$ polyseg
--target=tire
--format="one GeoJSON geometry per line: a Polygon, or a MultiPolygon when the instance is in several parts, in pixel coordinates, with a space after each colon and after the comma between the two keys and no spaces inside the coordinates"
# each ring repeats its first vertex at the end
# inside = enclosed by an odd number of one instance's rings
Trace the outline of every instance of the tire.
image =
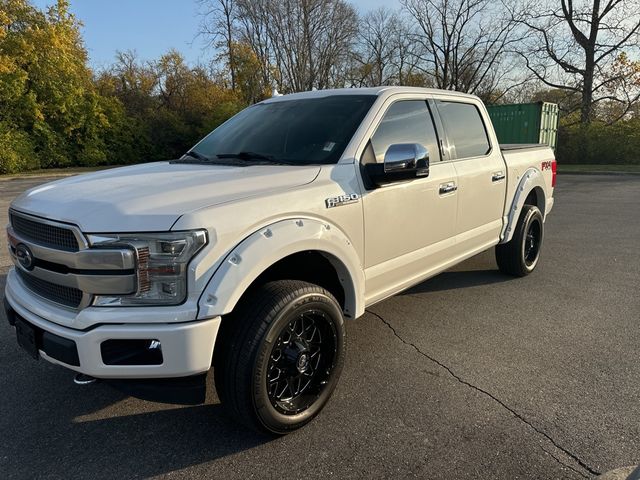
{"type": "Polygon", "coordinates": [[[538,262],[543,241],[544,235],[544,225],[542,215],[538,207],[531,205],[524,205],[512,238],[509,242],[497,245],[495,250],[496,260],[500,271],[507,274],[519,277],[525,276],[533,272],[538,262]]]}
{"type": "Polygon", "coordinates": [[[214,371],[216,390],[225,409],[240,422],[257,431],[285,434],[300,428],[312,420],[325,406],[337,383],[345,360],[345,335],[342,311],[335,298],[326,290],[316,285],[302,281],[282,280],[267,283],[248,293],[234,312],[223,320],[214,352],[214,371]]]}

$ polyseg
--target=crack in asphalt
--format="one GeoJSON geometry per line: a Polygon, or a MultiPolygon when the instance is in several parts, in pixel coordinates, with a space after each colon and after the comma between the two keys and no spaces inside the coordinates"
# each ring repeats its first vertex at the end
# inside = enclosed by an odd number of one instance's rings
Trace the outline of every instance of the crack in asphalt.
{"type": "Polygon", "coordinates": [[[548,440],[552,445],[572,459],[584,469],[594,476],[602,474],[590,466],[575,454],[559,444],[557,441],[544,431],[534,425],[521,414],[501,400],[489,392],[477,386],[470,383],[462,378],[449,367],[437,359],[424,352],[413,343],[406,340],[398,334],[396,330],[390,323],[377,313],[367,309],[366,312],[371,314],[376,317],[391,330],[395,337],[399,339],[404,344],[413,348],[416,352],[439,366],[448,372],[448,374],[460,383],[485,395],[497,403],[512,414],[516,418],[525,424],[534,431],[548,440]]]}
{"type": "Polygon", "coordinates": [[[589,476],[580,471],[568,464],[564,462],[550,452],[548,451],[544,448],[541,449],[546,453],[552,458],[559,464],[563,466],[576,473],[584,478],[590,478],[589,476]]]}

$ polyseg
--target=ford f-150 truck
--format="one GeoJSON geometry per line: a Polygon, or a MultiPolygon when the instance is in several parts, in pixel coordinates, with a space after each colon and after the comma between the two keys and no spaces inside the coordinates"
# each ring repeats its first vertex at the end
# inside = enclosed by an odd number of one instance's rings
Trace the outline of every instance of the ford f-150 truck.
{"type": "Polygon", "coordinates": [[[63,179],[28,190],[11,203],[7,230],[10,253],[15,265],[8,273],[4,305],[20,345],[30,354],[91,377],[126,384],[204,390],[206,372],[213,368],[216,390],[222,402],[243,424],[282,435],[307,423],[324,407],[337,383],[345,358],[345,321],[363,315],[366,308],[493,246],[500,271],[520,277],[533,272],[540,258],[545,218],[552,208],[556,171],[553,150],[543,145],[499,145],[483,103],[474,96],[448,91],[401,87],[317,91],[274,97],[245,109],[206,136],[179,160],[136,165],[63,179]]]}

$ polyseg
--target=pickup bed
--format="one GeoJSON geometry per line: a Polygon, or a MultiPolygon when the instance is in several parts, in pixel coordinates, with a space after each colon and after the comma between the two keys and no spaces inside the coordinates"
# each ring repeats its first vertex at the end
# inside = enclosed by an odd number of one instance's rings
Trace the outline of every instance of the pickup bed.
{"type": "Polygon", "coordinates": [[[326,404],[338,380],[345,358],[345,320],[362,316],[366,308],[493,246],[499,270],[518,277],[531,273],[539,261],[546,217],[552,209],[556,167],[553,151],[544,145],[499,146],[484,105],[477,97],[454,92],[404,87],[315,91],[276,97],[245,109],[205,137],[179,160],[124,167],[60,180],[25,192],[11,203],[7,231],[10,254],[16,266],[8,274],[4,305],[20,345],[31,355],[77,371],[84,380],[99,378],[138,392],[189,393],[193,402],[204,399],[206,373],[213,367],[217,393],[229,412],[246,425],[282,435],[311,421],[326,404]]]}

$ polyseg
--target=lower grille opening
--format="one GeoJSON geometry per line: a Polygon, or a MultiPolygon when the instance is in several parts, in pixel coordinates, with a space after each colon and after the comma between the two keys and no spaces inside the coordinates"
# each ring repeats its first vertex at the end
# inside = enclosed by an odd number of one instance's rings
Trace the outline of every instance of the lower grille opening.
{"type": "Polygon", "coordinates": [[[16,271],[21,280],[29,290],[44,298],[59,304],[74,308],[78,308],[82,302],[83,292],[77,289],[59,285],[40,279],[22,271],[16,267],[16,271]]]}
{"type": "Polygon", "coordinates": [[[162,349],[159,341],[154,339],[114,339],[101,342],[101,352],[104,365],[161,365],[163,361],[162,349]]]}

